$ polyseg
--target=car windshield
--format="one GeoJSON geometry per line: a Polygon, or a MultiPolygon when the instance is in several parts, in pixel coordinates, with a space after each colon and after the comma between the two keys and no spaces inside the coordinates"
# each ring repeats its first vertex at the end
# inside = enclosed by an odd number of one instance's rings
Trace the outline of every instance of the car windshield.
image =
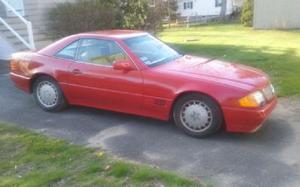
{"type": "Polygon", "coordinates": [[[124,41],[134,54],[138,56],[142,62],[148,66],[154,66],[165,63],[169,62],[181,56],[180,54],[162,42],[150,35],[141,35],[143,36],[139,36],[131,38],[125,39],[124,41]]]}

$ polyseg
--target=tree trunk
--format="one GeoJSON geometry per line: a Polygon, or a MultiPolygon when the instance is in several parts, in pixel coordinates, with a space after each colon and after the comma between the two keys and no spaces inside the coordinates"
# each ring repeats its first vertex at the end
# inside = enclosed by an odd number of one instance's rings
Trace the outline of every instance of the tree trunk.
{"type": "Polygon", "coordinates": [[[221,19],[224,20],[226,19],[227,5],[227,0],[223,0],[222,3],[220,14],[221,19]]]}
{"type": "Polygon", "coordinates": [[[171,12],[170,8],[171,9],[169,0],[167,0],[168,16],[168,26],[170,29],[171,25],[171,13],[170,10],[171,12]]]}

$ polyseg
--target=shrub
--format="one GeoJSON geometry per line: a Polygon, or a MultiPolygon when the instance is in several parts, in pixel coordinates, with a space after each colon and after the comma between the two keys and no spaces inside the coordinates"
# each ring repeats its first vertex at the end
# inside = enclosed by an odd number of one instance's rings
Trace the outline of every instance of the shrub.
{"type": "Polygon", "coordinates": [[[149,7],[148,0],[79,0],[73,3],[68,2],[64,3],[60,3],[49,11],[48,16],[47,29],[51,38],[54,39],[60,38],[72,34],[90,31],[119,28],[126,29],[132,29],[147,30],[155,33],[162,28],[163,19],[170,15],[170,19],[175,19],[177,7],[175,5],[176,0],[171,0],[168,4],[163,0],[156,0],[156,7],[149,7]]]}
{"type": "Polygon", "coordinates": [[[116,27],[116,22],[117,10],[114,1],[100,0],[82,0],[74,3],[69,3],[69,2],[57,4],[54,8],[50,9],[48,16],[47,30],[49,31],[49,35],[54,39],[77,33],[105,29],[112,29],[116,27]]]}
{"type": "Polygon", "coordinates": [[[254,0],[246,0],[243,7],[242,12],[241,19],[241,23],[245,26],[251,27],[253,24],[253,14],[254,4],[254,0]]]}

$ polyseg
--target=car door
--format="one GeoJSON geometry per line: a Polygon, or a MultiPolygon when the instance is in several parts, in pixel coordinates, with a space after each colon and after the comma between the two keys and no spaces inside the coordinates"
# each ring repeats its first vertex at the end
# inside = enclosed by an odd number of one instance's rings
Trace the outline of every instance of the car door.
{"type": "Polygon", "coordinates": [[[124,112],[139,114],[141,109],[142,99],[142,89],[143,83],[140,71],[137,69],[129,71],[113,70],[113,63],[117,60],[127,60],[134,65],[128,56],[124,51],[115,41],[101,39],[87,38],[85,39],[81,39],[77,53],[76,61],[70,65],[69,70],[71,75],[68,81],[71,86],[69,91],[71,94],[72,102],[78,104],[124,112]]]}

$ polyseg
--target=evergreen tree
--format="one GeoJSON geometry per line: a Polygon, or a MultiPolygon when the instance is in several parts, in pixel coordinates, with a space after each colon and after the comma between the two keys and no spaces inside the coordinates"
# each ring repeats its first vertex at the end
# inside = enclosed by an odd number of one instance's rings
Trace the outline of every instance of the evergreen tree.
{"type": "Polygon", "coordinates": [[[145,26],[147,17],[148,5],[148,1],[144,0],[129,0],[131,1],[125,0],[120,0],[120,11],[121,27],[129,29],[141,29],[145,26]]]}
{"type": "Polygon", "coordinates": [[[253,17],[254,1],[252,0],[246,0],[245,2],[242,10],[241,21],[242,24],[249,27],[253,26],[253,17]]]}

